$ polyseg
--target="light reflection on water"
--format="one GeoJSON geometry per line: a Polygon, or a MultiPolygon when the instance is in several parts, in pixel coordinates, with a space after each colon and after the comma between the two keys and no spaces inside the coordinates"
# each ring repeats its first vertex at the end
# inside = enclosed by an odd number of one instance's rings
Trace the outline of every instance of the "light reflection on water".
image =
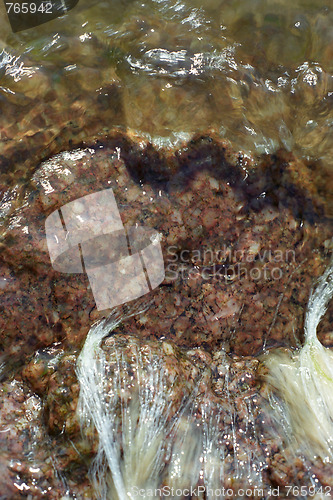
{"type": "MultiPolygon", "coordinates": [[[[68,74],[80,90],[79,95],[98,92],[115,79],[121,88],[123,115],[107,125],[128,127],[152,137],[157,144],[188,134],[211,129],[232,141],[235,147],[250,152],[271,152],[282,146],[310,158],[320,158],[331,164],[333,145],[331,140],[333,87],[332,74],[333,11],[322,1],[299,0],[291,5],[287,0],[274,1],[254,0],[250,2],[213,0],[209,2],[157,0],[142,3],[134,1],[94,2],[80,0],[79,4],[66,16],[36,28],[15,34],[11,33],[5,19],[1,20],[2,44],[5,49],[1,54],[2,82],[1,92],[5,104],[10,91],[19,95],[10,101],[20,105],[25,96],[37,97],[33,87],[39,88],[38,96],[41,100],[49,89],[48,84],[41,88],[40,81],[47,78],[58,94],[60,115],[62,96],[71,92],[68,74]],[[37,65],[40,71],[33,74],[37,65]]],[[[87,119],[85,134],[89,138],[89,123],[87,119]]],[[[10,121],[11,109],[6,118],[10,121]]]]}
{"type": "MultiPolygon", "coordinates": [[[[213,130],[233,143],[234,147],[249,153],[271,153],[281,146],[307,158],[321,159],[328,170],[332,166],[333,80],[333,10],[320,0],[298,0],[292,4],[286,0],[267,1],[261,0],[209,0],[205,2],[169,0],[95,2],[80,0],[78,6],[66,16],[34,29],[14,34],[10,30],[4,14],[0,21],[0,83],[1,131],[0,155],[10,159],[23,140],[32,151],[34,168],[43,154],[48,155],[45,146],[54,142],[61,135],[67,137],[67,143],[74,137],[78,142],[95,134],[96,126],[107,132],[116,127],[129,128],[152,140],[159,147],[187,140],[195,133],[213,130]],[[78,128],[80,136],[73,135],[78,128]]],[[[18,170],[13,189],[4,193],[1,216],[6,214],[19,196],[22,171],[18,170]]],[[[253,416],[249,405],[246,418],[251,433],[253,416]]],[[[252,462],[249,458],[246,463],[253,474],[261,468],[251,470],[252,462]]],[[[14,156],[13,162],[18,164],[19,156],[14,156]]]]}

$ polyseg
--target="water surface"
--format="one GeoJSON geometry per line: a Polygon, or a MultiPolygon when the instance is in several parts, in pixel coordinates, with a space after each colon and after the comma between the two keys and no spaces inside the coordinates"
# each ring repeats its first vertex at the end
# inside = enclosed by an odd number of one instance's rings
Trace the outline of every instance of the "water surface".
{"type": "MultiPolygon", "coordinates": [[[[1,21],[1,90],[2,122],[5,128],[12,124],[12,113],[19,113],[24,105],[25,113],[55,89],[57,102],[53,123],[60,129],[63,124],[56,122],[63,112],[69,122],[68,108],[74,99],[88,119],[83,122],[86,137],[90,134],[89,123],[91,112],[88,108],[88,97],[81,103],[84,96],[97,97],[112,109],[116,103],[110,98],[108,85],[115,84],[119,90],[116,100],[122,109],[119,114],[110,113],[109,128],[120,126],[145,134],[160,145],[190,137],[193,133],[210,129],[232,141],[235,147],[250,153],[272,152],[282,146],[305,157],[322,160],[326,166],[330,165],[333,149],[332,133],[333,65],[333,12],[328,2],[300,0],[291,3],[286,0],[214,1],[209,2],[160,0],[143,2],[131,1],[95,2],[80,0],[79,4],[65,16],[33,29],[13,34],[5,17],[1,21]],[[7,102],[12,105],[6,110],[7,102]]],[[[16,134],[27,133],[28,123],[21,123],[16,134]]]]}

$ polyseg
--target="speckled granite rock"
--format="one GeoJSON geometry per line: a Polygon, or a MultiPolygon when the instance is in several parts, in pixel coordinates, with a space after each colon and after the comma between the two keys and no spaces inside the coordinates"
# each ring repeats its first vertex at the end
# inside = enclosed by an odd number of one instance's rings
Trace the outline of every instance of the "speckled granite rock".
{"type": "Polygon", "coordinates": [[[140,337],[168,338],[185,347],[204,346],[209,351],[222,343],[235,354],[257,354],[266,346],[281,345],[292,346],[301,333],[304,309],[313,279],[321,274],[326,261],[332,224],[322,213],[320,197],[310,183],[311,170],[288,155],[280,154],[271,158],[265,158],[257,165],[236,157],[226,145],[207,138],[198,138],[170,157],[119,136],[107,143],[59,155],[42,164],[25,187],[23,197],[10,205],[1,240],[1,259],[4,272],[1,289],[0,343],[12,363],[31,354],[38,348],[57,341],[64,341],[66,348],[81,346],[91,320],[104,316],[96,310],[86,275],[61,274],[53,270],[50,264],[45,235],[45,217],[69,201],[105,188],[113,189],[124,225],[140,223],[161,232],[166,274],[163,285],[152,292],[152,305],[145,317],[132,320],[125,326],[140,337]],[[293,174],[297,167],[309,180],[303,186],[293,174]]]}
{"type": "MultiPolygon", "coordinates": [[[[333,488],[332,464],[312,463],[291,453],[271,416],[265,385],[261,381],[264,372],[259,360],[252,357],[231,356],[221,349],[210,355],[203,349],[197,348],[186,351],[167,341],[143,341],[131,335],[120,334],[116,331],[103,341],[102,348],[106,361],[105,368],[109,387],[105,394],[113,394],[115,380],[122,380],[117,407],[112,412],[112,419],[121,421],[121,415],[139,387],[143,393],[149,380],[151,392],[156,390],[162,373],[164,382],[161,388],[167,400],[167,422],[172,423],[183,407],[179,425],[185,429],[190,424],[193,430],[189,438],[194,443],[203,440],[201,452],[208,459],[198,464],[199,475],[197,485],[208,487],[207,477],[211,478],[210,487],[233,488],[235,498],[244,498],[236,493],[243,488],[252,489],[253,494],[246,497],[256,498],[261,487],[265,493],[261,498],[269,498],[268,490],[279,488],[279,498],[287,498],[288,486],[298,488],[316,484],[318,488],[333,488]],[[152,366],[158,367],[154,380],[147,376],[152,366]],[[214,466],[220,481],[214,484],[214,466]],[[208,448],[214,452],[213,460],[209,455],[208,448]]],[[[14,382],[3,386],[2,394],[8,411],[4,411],[2,425],[24,432],[30,425],[31,432],[19,447],[13,445],[4,434],[9,453],[10,469],[18,471],[19,485],[26,484],[28,492],[34,494],[33,498],[43,498],[44,483],[48,485],[56,498],[65,497],[65,490],[68,498],[95,498],[88,482],[88,469],[96,455],[98,447],[98,436],[93,426],[88,425],[80,432],[77,410],[78,388],[75,372],[77,353],[66,355],[59,345],[37,353],[34,359],[23,371],[24,380],[38,396],[28,391],[25,384],[14,382]],[[33,398],[39,402],[32,414],[26,411],[33,398]],[[19,408],[13,408],[9,402],[16,401],[24,404],[19,408]],[[41,464],[45,456],[54,458],[41,464]],[[59,479],[54,474],[55,469],[61,474],[59,479]]],[[[167,471],[174,434],[170,433],[165,443],[165,467],[167,471]]],[[[163,472],[160,477],[160,486],[170,483],[163,472]]],[[[9,498],[22,498],[22,493],[13,494],[9,498]]],[[[191,466],[194,471],[197,464],[191,462],[191,466]]],[[[192,447],[187,443],[186,450],[192,447]]]]}
{"type": "MultiPolygon", "coordinates": [[[[42,497],[44,488],[50,487],[58,499],[67,491],[79,498],[91,498],[93,494],[87,476],[89,466],[97,450],[97,435],[91,428],[88,440],[81,435],[76,413],[79,388],[75,372],[77,357],[92,322],[107,316],[109,311],[98,312],[85,274],[62,274],[52,269],[46,244],[45,219],[49,214],[71,200],[107,188],[113,188],[124,225],[142,224],[160,231],[167,278],[161,286],[150,293],[151,305],[146,312],[127,320],[118,327],[116,337],[106,340],[103,347],[107,354],[111,342],[150,345],[162,364],[166,362],[163,346],[165,342],[174,349],[174,367],[183,365],[184,376],[207,371],[196,414],[199,424],[209,417],[199,409],[208,405],[211,418],[220,414],[215,432],[223,434],[225,488],[230,486],[230,476],[235,487],[246,486],[249,477],[235,473],[235,460],[243,460],[265,487],[275,485],[306,484],[312,474],[324,485],[330,484],[331,470],[328,465],[307,463],[289,456],[282,438],[272,431],[275,423],[264,424],[270,418],[264,389],[258,377],[258,359],[253,357],[274,346],[292,347],[301,342],[304,311],[314,279],[321,274],[328,261],[332,224],[323,209],[327,194],[316,180],[319,172],[284,152],[255,161],[235,154],[227,143],[208,137],[195,138],[175,153],[164,153],[136,140],[118,134],[108,140],[58,155],[41,164],[20,192],[2,205],[4,220],[1,242],[1,287],[0,344],[5,355],[6,377],[16,377],[24,401],[34,396],[41,406],[36,421],[40,427],[39,451],[30,452],[31,443],[36,443],[36,436],[29,437],[19,451],[8,442],[2,466],[6,468],[12,459],[24,463],[19,485],[26,484],[37,498],[42,497]],[[34,480],[29,460],[38,465],[43,456],[49,456],[51,447],[57,460],[56,469],[63,473],[64,483],[47,467],[42,480],[34,480]],[[235,430],[237,447],[228,440],[235,430]]],[[[331,345],[332,306],[321,325],[319,335],[326,345],[331,345]]],[[[8,498],[21,498],[24,493],[11,481],[3,485],[8,498]]],[[[5,425],[17,419],[16,413],[4,413],[5,425]]],[[[30,425],[26,420],[22,425],[23,432],[30,425]]]]}
{"type": "Polygon", "coordinates": [[[0,426],[0,446],[1,450],[0,471],[0,488],[1,498],[17,500],[24,498],[32,499],[47,498],[53,499],[68,498],[68,493],[77,495],[77,498],[92,498],[93,494],[87,475],[87,468],[81,463],[78,475],[73,469],[69,477],[61,461],[62,457],[57,443],[58,439],[52,436],[44,424],[44,406],[43,399],[37,396],[23,381],[15,380],[2,383],[0,389],[0,405],[1,409],[0,426]]]}

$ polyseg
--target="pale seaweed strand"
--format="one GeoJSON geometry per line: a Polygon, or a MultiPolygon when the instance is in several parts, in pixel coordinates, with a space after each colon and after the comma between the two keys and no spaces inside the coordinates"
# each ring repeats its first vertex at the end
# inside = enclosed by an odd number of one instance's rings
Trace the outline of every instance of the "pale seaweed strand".
{"type": "Polygon", "coordinates": [[[295,451],[299,450],[311,459],[318,456],[325,462],[333,462],[333,352],[321,344],[317,336],[317,327],[324,314],[333,295],[333,259],[331,263],[319,280],[310,295],[305,318],[305,342],[303,347],[294,354],[290,352],[273,352],[268,355],[265,363],[269,369],[267,380],[274,389],[281,401],[279,405],[275,396],[271,398],[273,410],[278,413],[284,412],[285,429],[289,442],[295,451]]]}

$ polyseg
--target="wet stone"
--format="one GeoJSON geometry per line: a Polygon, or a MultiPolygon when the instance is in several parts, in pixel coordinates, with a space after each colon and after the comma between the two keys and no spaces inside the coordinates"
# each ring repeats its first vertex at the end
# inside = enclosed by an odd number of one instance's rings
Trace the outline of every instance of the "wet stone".
{"type": "MultiPolygon", "coordinates": [[[[204,455],[208,444],[202,437],[210,429],[212,442],[219,445],[213,460],[224,466],[224,486],[245,487],[249,484],[275,485],[306,484],[313,473],[324,484],[330,484],[330,465],[294,461],[271,420],[268,397],[258,374],[260,363],[259,355],[276,346],[292,348],[302,343],[303,318],[311,287],[328,263],[332,222],[325,214],[326,193],[311,178],[318,172],[283,150],[273,156],[244,160],[228,144],[213,137],[197,137],[174,153],[162,151],[124,135],[116,134],[107,140],[61,153],[42,163],[22,189],[8,197],[1,240],[1,264],[4,271],[0,284],[1,303],[0,340],[7,371],[4,377],[23,385],[22,402],[35,401],[37,407],[36,428],[40,435],[40,449],[34,459],[38,465],[51,449],[69,492],[93,498],[88,472],[99,450],[98,433],[91,421],[80,431],[79,404],[78,358],[91,324],[109,315],[111,310],[98,311],[85,273],[67,274],[52,269],[45,233],[45,219],[68,202],[112,187],[123,224],[127,227],[139,224],[159,232],[166,275],[162,283],[143,299],[149,302],[148,309],[123,321],[101,344],[108,382],[104,388],[121,433],[121,407],[138,398],[140,384],[149,382],[152,365],[164,373],[163,397],[168,396],[168,422],[177,421],[180,429],[199,429],[185,444],[193,451],[199,444],[204,455]],[[114,382],[123,379],[121,397],[113,408],[114,382]],[[179,423],[176,417],[184,402],[189,403],[179,423]]],[[[24,458],[38,438],[34,435],[21,443],[22,449],[9,442],[2,468],[19,456],[24,472],[20,472],[21,484],[33,485],[36,499],[47,486],[59,493],[58,478],[44,466],[48,483],[35,479],[24,458]]],[[[170,484],[171,449],[178,450],[180,435],[169,430],[159,482],[170,484]]],[[[319,336],[329,346],[332,315],[332,306],[319,327],[319,336]]],[[[198,484],[204,484],[211,471],[207,465],[200,477],[198,460],[198,484]]],[[[8,404],[2,416],[9,421],[16,416],[8,404]]],[[[29,426],[28,421],[22,421],[22,430],[29,426]]],[[[78,216],[83,207],[76,205],[78,216]]],[[[184,468],[184,478],[191,472],[184,468]]]]}
{"type": "MultiPolygon", "coordinates": [[[[123,327],[140,338],[167,338],[188,349],[203,346],[209,353],[221,344],[230,352],[240,355],[259,354],[265,348],[276,346],[295,346],[301,339],[304,310],[314,278],[320,275],[327,261],[328,247],[331,231],[331,221],[323,214],[320,196],[311,184],[311,192],[293,176],[295,158],[283,153],[255,164],[241,164],[227,146],[214,140],[200,139],[193,141],[176,154],[160,156],[149,146],[145,148],[123,136],[119,136],[104,144],[98,143],[88,148],[61,153],[40,166],[7,216],[3,227],[1,260],[5,275],[0,291],[2,296],[1,343],[11,362],[21,361],[38,349],[57,341],[64,342],[65,347],[81,348],[90,320],[103,317],[107,312],[97,311],[87,277],[83,274],[65,274],[52,269],[45,234],[46,217],[70,201],[112,187],[123,224],[127,227],[138,224],[152,228],[160,233],[166,277],[160,287],[150,292],[151,306],[143,317],[130,319],[123,327]]],[[[322,332],[329,331],[328,323],[322,322],[322,332]]],[[[306,166],[299,163],[309,179],[310,173],[306,166]]]]}

